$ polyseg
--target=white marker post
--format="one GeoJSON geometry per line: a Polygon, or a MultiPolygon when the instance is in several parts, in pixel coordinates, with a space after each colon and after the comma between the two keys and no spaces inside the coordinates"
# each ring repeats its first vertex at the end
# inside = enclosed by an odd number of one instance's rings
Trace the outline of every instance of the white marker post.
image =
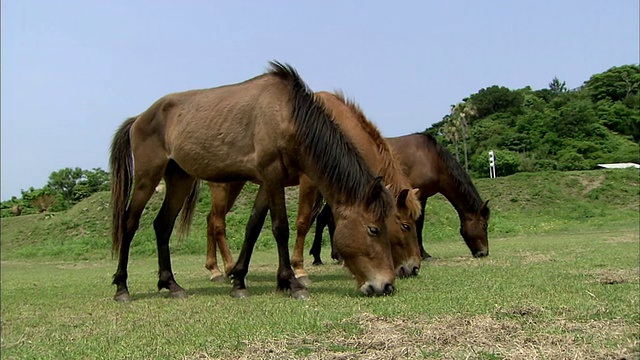
{"type": "Polygon", "coordinates": [[[489,151],[489,166],[490,178],[495,178],[497,177],[496,173],[495,160],[495,156],[493,150],[489,151]]]}

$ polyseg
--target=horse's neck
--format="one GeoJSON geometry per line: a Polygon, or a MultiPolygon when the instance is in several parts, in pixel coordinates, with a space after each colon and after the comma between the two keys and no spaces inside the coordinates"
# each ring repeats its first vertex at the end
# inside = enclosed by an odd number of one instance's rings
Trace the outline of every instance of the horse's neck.
{"type": "Polygon", "coordinates": [[[441,178],[439,182],[439,191],[451,204],[457,212],[461,220],[465,214],[469,214],[474,212],[473,202],[475,201],[471,196],[464,191],[462,185],[458,183],[456,179],[448,172],[445,172],[446,175],[441,178]]]}

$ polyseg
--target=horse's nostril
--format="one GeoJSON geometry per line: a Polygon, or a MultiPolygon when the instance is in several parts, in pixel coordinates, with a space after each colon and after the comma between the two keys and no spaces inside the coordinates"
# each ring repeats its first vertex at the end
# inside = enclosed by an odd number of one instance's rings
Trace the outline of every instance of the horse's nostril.
{"type": "Polygon", "coordinates": [[[397,272],[397,276],[401,278],[405,277],[406,276],[406,272],[404,266],[400,266],[397,272]]]}
{"type": "Polygon", "coordinates": [[[367,287],[366,291],[366,295],[368,296],[372,296],[375,295],[375,290],[374,288],[370,283],[367,287]]]}
{"type": "Polygon", "coordinates": [[[419,273],[420,268],[416,266],[414,266],[412,273],[413,276],[417,276],[419,273]]]}
{"type": "Polygon", "coordinates": [[[384,286],[384,294],[387,295],[392,294],[395,290],[394,286],[392,284],[388,283],[384,286]]]}

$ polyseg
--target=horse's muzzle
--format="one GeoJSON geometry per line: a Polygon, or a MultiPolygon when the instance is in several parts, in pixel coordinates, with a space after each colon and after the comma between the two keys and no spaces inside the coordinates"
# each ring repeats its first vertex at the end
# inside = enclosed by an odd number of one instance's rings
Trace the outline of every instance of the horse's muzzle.
{"type": "Polygon", "coordinates": [[[489,251],[487,250],[481,250],[483,251],[478,251],[472,254],[474,258],[478,258],[487,257],[489,255],[489,251]]]}
{"type": "Polygon", "coordinates": [[[417,276],[419,273],[420,268],[417,266],[415,266],[404,265],[399,267],[396,271],[396,276],[400,278],[403,278],[417,276]]]}
{"type": "Polygon", "coordinates": [[[376,287],[370,283],[366,283],[360,287],[360,291],[365,295],[370,296],[374,296],[391,295],[395,291],[395,287],[390,283],[385,284],[381,287],[376,287]]]}

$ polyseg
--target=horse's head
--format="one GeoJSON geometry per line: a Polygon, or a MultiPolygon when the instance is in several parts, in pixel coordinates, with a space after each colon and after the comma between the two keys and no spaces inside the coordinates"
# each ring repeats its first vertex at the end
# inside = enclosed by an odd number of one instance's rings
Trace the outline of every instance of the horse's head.
{"type": "Polygon", "coordinates": [[[488,236],[487,232],[490,213],[488,206],[487,207],[488,199],[482,203],[478,212],[465,215],[461,222],[460,233],[475,258],[489,256],[488,236]]]}
{"type": "Polygon", "coordinates": [[[396,274],[399,278],[418,275],[421,263],[421,259],[415,226],[417,217],[419,217],[421,209],[417,196],[419,189],[403,189],[396,198],[396,210],[388,220],[389,238],[392,256],[396,274]]]}
{"type": "Polygon", "coordinates": [[[394,291],[395,276],[389,241],[388,220],[391,215],[393,207],[392,196],[378,179],[370,187],[367,194],[367,200],[362,204],[355,204],[351,205],[337,204],[332,205],[335,224],[335,229],[333,241],[333,248],[346,266],[355,277],[359,290],[366,295],[388,295],[394,291]]]}

